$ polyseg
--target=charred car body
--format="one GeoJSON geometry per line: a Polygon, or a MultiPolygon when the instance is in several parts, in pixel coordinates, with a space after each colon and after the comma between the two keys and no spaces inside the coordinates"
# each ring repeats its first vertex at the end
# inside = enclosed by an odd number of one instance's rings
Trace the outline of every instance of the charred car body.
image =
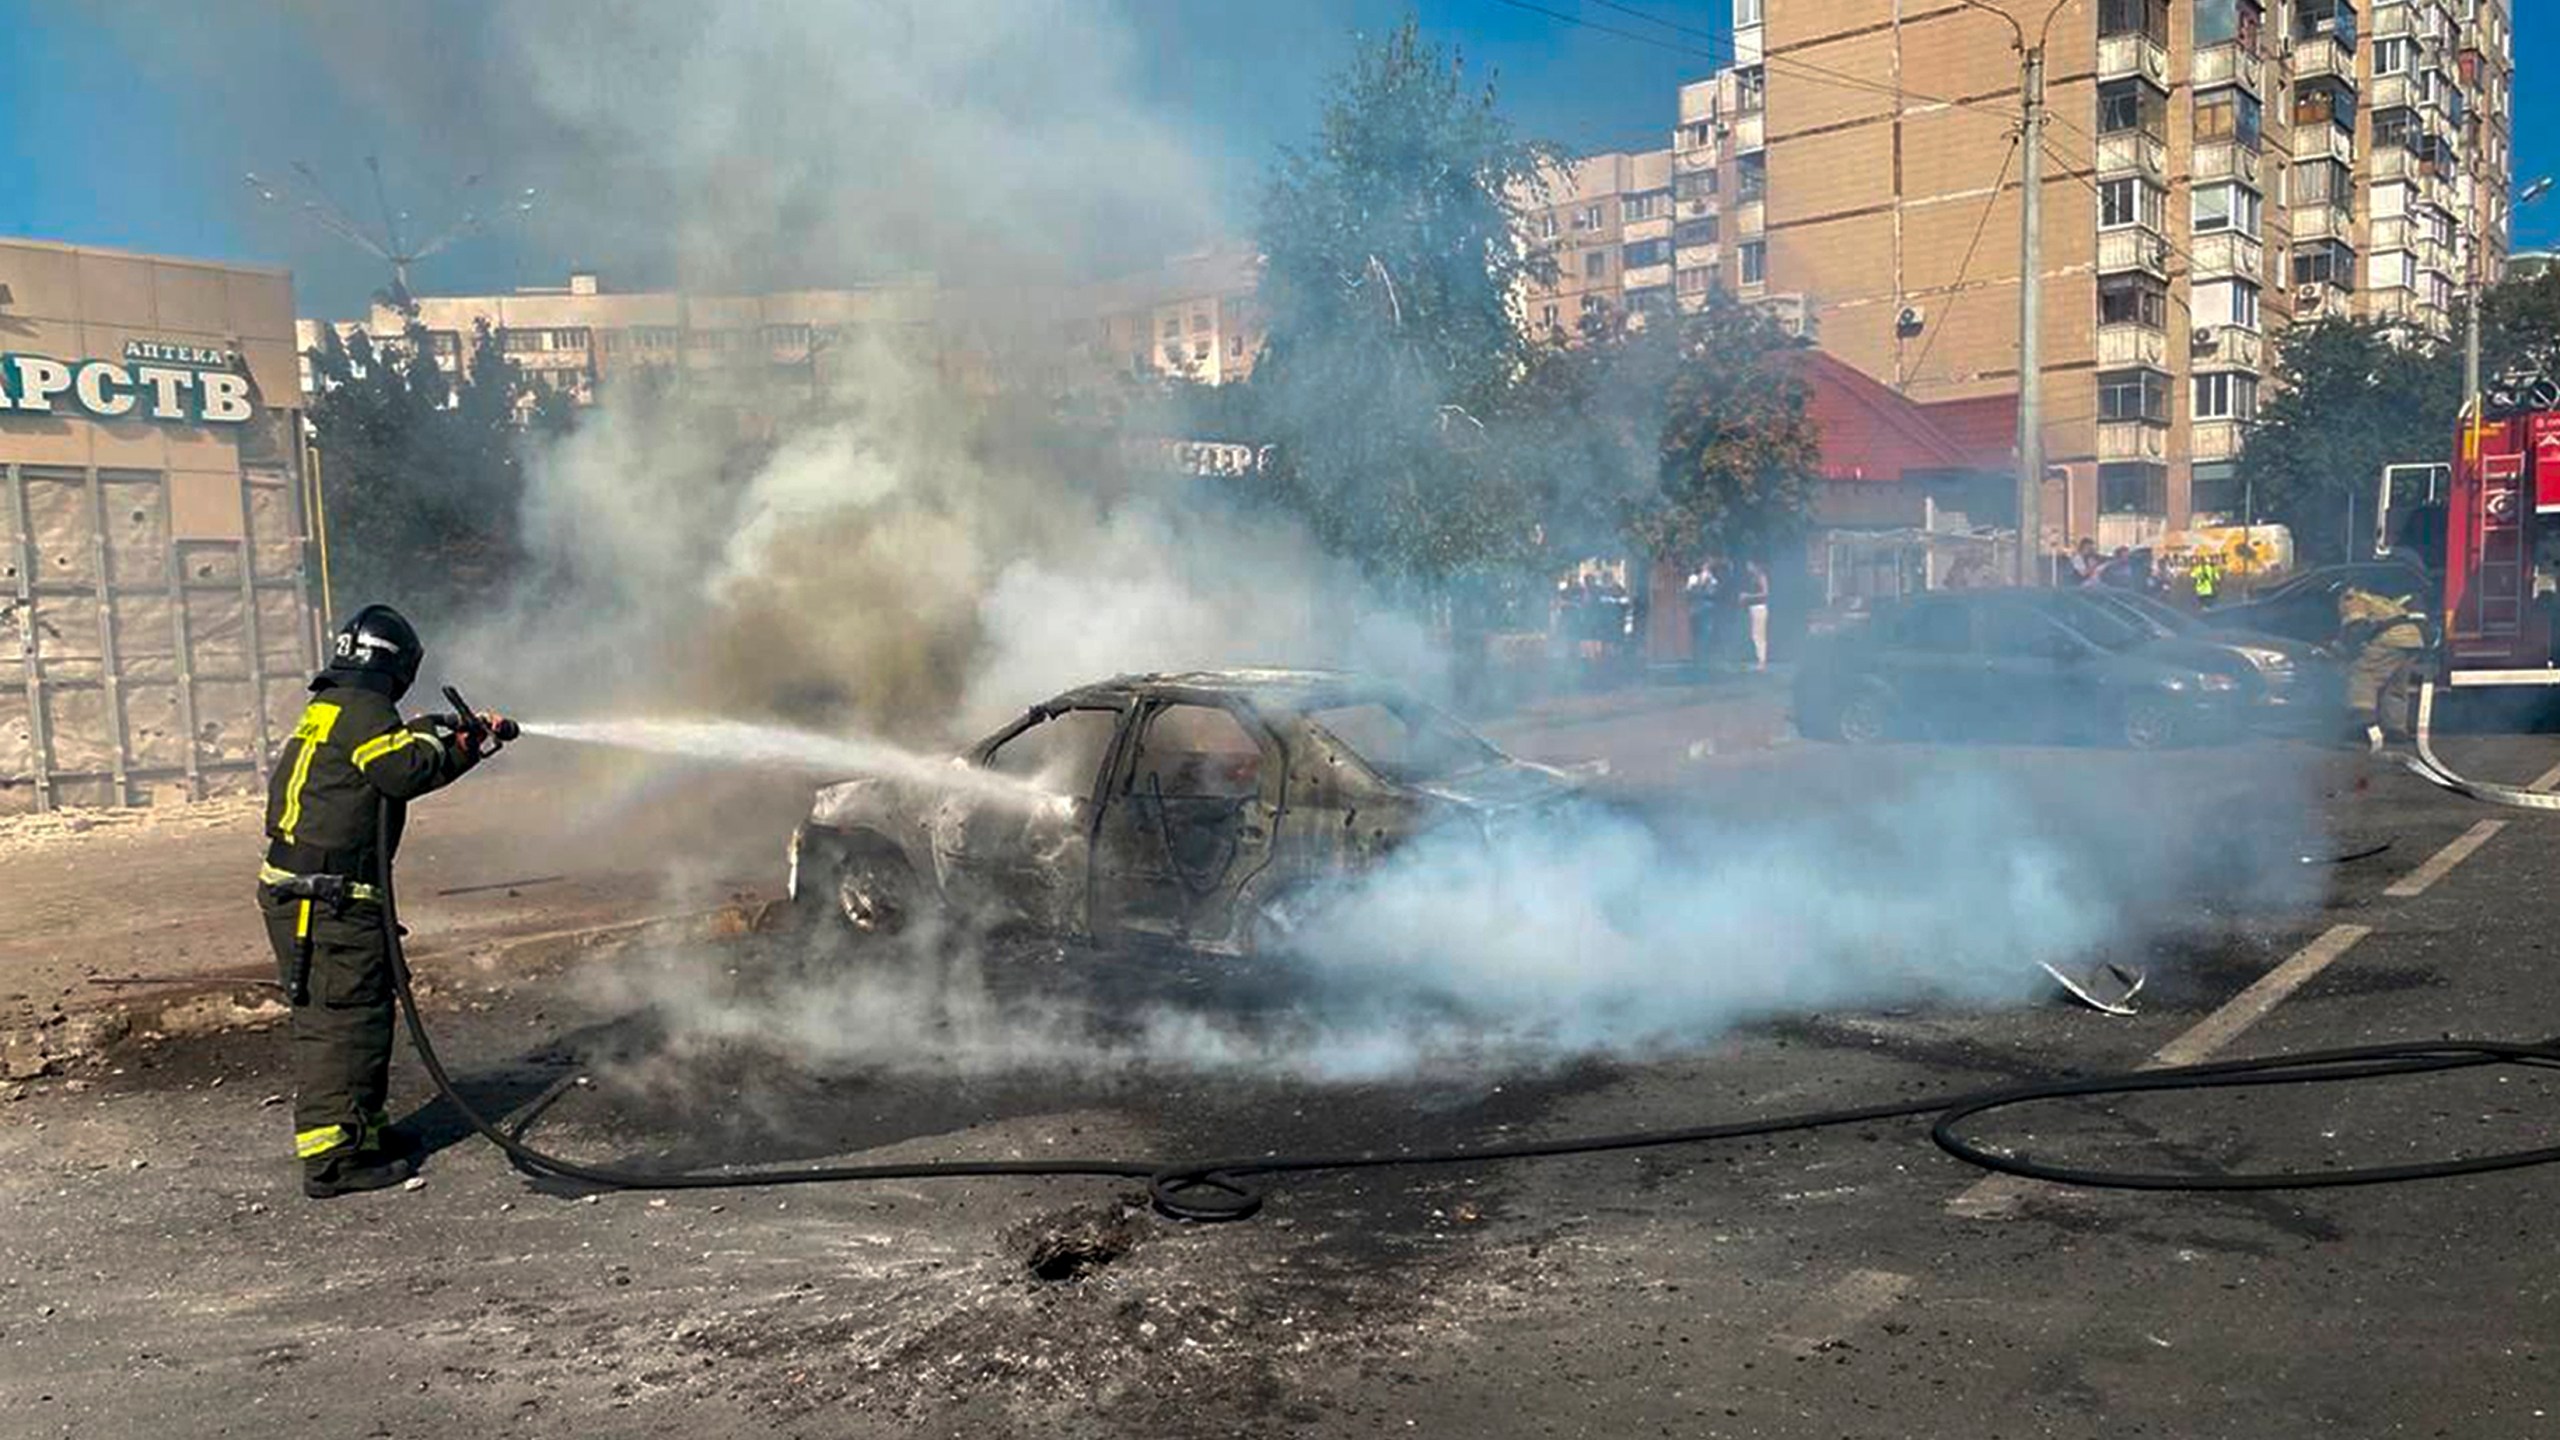
{"type": "Polygon", "coordinates": [[[1417,835],[1458,824],[1488,833],[1566,800],[1574,791],[1560,773],[1511,758],[1465,726],[1386,681],[1333,672],[1253,670],[1122,677],[1069,691],[1036,707],[955,758],[951,774],[928,781],[865,777],[823,787],[791,843],[790,890],[795,913],[811,924],[892,933],[931,913],[1095,938],[1146,938],[1229,955],[1280,950],[1325,891],[1417,835]]]}

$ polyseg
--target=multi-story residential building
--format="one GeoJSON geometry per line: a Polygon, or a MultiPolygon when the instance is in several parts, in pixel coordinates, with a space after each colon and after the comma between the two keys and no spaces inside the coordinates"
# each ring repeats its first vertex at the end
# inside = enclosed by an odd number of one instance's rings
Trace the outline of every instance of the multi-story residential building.
{"type": "Polygon", "coordinates": [[[1668,309],[1673,301],[1673,155],[1669,149],[1636,153],[1605,153],[1560,164],[1546,174],[1529,198],[1529,242],[1542,248],[1555,267],[1551,280],[1531,285],[1523,298],[1526,323],[1534,335],[1571,339],[1595,327],[1616,323],[1636,308],[1668,309]]]}
{"type": "MultiPolygon", "coordinates": [[[[2297,316],[2348,311],[2447,331],[2465,283],[2495,276],[2507,243],[2512,57],[2503,0],[2241,0],[2100,0],[2061,7],[2047,40],[2041,291],[2046,471],[2043,543],[2143,544],[2194,520],[2241,513],[2233,462],[2268,369],[2268,338],[2297,316]]],[[[1726,233],[1737,294],[1796,297],[1826,349],[1918,401],[2017,392],[2021,181],[2015,154],[2019,77],[2011,27],[1979,5],[1915,8],[1877,0],[1737,0],[1736,67],[1715,81],[1732,175],[1726,233]]],[[[1986,0],[2035,34],[2050,0],[1986,0]]]]}
{"type": "Polygon", "coordinates": [[[1175,258],[1156,269],[1091,285],[1067,299],[1069,341],[1109,368],[1144,374],[1180,375],[1211,385],[1247,379],[1262,350],[1266,321],[1256,297],[1261,261],[1251,250],[1228,248],[1175,258]]]}

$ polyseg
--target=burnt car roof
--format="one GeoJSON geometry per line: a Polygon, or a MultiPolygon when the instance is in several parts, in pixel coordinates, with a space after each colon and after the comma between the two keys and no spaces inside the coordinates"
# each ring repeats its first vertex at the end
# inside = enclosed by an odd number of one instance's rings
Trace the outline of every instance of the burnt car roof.
{"type": "Polygon", "coordinates": [[[1336,697],[1405,693],[1396,683],[1377,676],[1345,671],[1313,669],[1244,668],[1123,675],[1070,690],[1052,699],[1051,704],[1113,703],[1144,694],[1182,694],[1228,696],[1299,708],[1336,697]]]}

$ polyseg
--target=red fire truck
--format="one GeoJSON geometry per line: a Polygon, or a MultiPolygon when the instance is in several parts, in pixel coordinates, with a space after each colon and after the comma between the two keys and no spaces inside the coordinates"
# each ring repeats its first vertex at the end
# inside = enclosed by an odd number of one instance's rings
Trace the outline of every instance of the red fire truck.
{"type": "Polygon", "coordinates": [[[2419,560],[2438,580],[2442,638],[2435,680],[2449,687],[2560,686],[2560,634],[2554,634],[2560,606],[2552,591],[2560,576],[2560,396],[2539,385],[2530,406],[2488,406],[2483,422],[2462,426],[2453,465],[2392,466],[2383,476],[2378,551],[2419,560]]]}

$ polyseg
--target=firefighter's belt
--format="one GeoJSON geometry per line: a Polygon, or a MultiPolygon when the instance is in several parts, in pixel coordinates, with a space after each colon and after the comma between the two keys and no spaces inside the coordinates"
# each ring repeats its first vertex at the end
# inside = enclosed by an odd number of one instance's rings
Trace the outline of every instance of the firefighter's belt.
{"type": "Polygon", "coordinates": [[[268,864],[261,864],[259,876],[260,883],[273,889],[280,895],[289,898],[316,901],[336,909],[347,903],[379,901],[381,893],[378,887],[334,875],[302,875],[268,864]]]}

